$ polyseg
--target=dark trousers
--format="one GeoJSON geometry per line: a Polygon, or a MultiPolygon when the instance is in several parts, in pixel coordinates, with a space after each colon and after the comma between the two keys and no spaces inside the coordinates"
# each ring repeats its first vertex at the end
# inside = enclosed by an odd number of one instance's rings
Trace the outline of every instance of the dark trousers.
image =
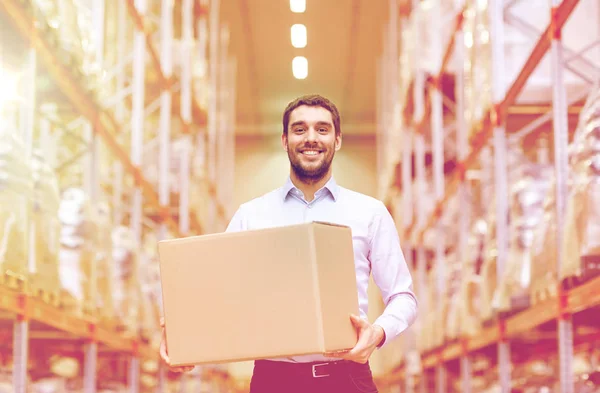
{"type": "Polygon", "coordinates": [[[324,363],[296,363],[262,360],[257,360],[254,364],[254,369],[250,386],[250,393],[375,393],[379,392],[373,380],[369,363],[364,364],[348,361],[343,361],[324,363]]]}

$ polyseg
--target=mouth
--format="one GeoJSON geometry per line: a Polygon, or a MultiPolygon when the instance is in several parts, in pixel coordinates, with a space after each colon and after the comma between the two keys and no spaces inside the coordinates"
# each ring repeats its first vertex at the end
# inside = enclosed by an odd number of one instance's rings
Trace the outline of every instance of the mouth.
{"type": "Polygon", "coordinates": [[[301,154],[306,157],[316,157],[323,153],[321,150],[313,149],[307,149],[301,151],[301,154]]]}

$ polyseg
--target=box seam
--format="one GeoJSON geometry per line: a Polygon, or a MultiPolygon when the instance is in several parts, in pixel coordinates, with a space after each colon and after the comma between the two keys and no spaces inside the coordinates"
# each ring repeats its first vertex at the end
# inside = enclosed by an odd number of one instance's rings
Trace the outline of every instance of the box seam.
{"type": "Polygon", "coordinates": [[[311,249],[311,266],[313,277],[313,294],[317,313],[317,328],[319,345],[322,352],[325,352],[325,342],[323,321],[322,308],[320,297],[320,283],[317,262],[317,258],[315,233],[315,227],[310,225],[309,238],[309,242],[311,249]]]}

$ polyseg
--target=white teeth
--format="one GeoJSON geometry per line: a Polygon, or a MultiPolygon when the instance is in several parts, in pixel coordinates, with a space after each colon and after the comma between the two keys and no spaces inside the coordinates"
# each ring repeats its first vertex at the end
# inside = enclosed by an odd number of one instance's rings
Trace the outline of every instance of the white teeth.
{"type": "Polygon", "coordinates": [[[320,154],[316,151],[304,151],[303,154],[308,155],[315,155],[320,154]]]}

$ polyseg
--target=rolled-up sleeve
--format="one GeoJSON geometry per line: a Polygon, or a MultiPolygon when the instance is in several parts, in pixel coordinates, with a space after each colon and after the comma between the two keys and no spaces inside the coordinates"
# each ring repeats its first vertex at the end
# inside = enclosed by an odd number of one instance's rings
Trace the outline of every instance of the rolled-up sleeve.
{"type": "Polygon", "coordinates": [[[412,278],[400,245],[398,233],[393,218],[382,203],[373,220],[370,252],[369,257],[374,282],[380,290],[385,306],[383,313],[373,323],[382,327],[386,337],[382,347],[398,336],[415,322],[418,307],[417,300],[412,287],[412,278]]]}

